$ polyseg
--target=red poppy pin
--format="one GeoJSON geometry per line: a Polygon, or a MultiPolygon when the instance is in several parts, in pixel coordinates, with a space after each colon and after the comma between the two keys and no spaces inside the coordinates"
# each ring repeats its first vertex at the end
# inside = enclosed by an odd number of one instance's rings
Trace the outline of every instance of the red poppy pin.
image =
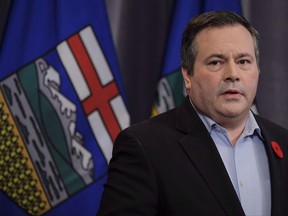
{"type": "Polygon", "coordinates": [[[272,141],[271,144],[274,151],[279,158],[283,158],[283,153],[278,143],[274,141],[272,141]]]}

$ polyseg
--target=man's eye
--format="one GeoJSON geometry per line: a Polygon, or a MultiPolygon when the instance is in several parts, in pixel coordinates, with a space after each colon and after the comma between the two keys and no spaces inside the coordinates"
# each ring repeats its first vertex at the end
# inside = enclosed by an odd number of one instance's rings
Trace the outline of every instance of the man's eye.
{"type": "Polygon", "coordinates": [[[246,64],[250,63],[250,61],[245,59],[241,60],[238,62],[241,64],[246,64]]]}
{"type": "Polygon", "coordinates": [[[221,63],[218,61],[212,61],[208,64],[213,65],[219,65],[221,63]]]}
{"type": "Polygon", "coordinates": [[[214,61],[209,61],[207,66],[209,70],[213,71],[217,71],[222,68],[222,67],[225,62],[220,60],[212,60],[214,61]]]}

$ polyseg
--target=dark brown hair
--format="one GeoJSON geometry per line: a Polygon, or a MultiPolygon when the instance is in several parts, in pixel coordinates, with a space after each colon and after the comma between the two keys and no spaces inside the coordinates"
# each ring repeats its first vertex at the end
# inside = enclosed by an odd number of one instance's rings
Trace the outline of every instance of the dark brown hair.
{"type": "Polygon", "coordinates": [[[254,42],[256,61],[259,68],[259,35],[257,31],[253,27],[245,18],[235,13],[227,11],[215,11],[201,14],[191,19],[187,25],[184,31],[182,39],[181,50],[181,66],[187,70],[190,75],[193,71],[197,51],[195,47],[195,43],[196,37],[198,33],[205,29],[210,28],[220,27],[228,25],[241,25],[247,29],[250,33],[253,38],[254,42]]]}

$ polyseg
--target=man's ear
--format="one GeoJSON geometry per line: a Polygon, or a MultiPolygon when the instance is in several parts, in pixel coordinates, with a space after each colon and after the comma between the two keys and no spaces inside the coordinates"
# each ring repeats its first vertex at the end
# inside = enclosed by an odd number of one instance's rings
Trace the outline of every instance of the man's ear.
{"type": "Polygon", "coordinates": [[[187,69],[186,69],[182,67],[181,66],[181,70],[184,81],[184,84],[187,92],[189,92],[189,91],[191,87],[191,75],[189,75],[187,69]]]}

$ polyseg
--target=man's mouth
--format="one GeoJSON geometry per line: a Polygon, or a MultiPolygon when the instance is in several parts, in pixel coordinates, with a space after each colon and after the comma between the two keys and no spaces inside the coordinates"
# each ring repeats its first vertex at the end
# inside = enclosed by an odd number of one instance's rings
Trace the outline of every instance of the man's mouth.
{"type": "Polygon", "coordinates": [[[239,96],[240,98],[243,94],[242,92],[236,89],[229,89],[225,91],[221,94],[226,98],[229,99],[239,99],[239,96]]]}
{"type": "Polygon", "coordinates": [[[243,94],[241,92],[235,89],[229,89],[223,92],[225,93],[222,94],[243,94]]]}

